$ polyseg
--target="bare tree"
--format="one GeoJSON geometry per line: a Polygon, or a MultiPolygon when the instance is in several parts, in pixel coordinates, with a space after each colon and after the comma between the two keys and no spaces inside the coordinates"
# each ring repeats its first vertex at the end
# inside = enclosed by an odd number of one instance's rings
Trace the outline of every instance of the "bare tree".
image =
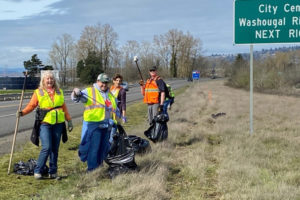
{"type": "Polygon", "coordinates": [[[153,40],[155,48],[156,48],[157,54],[162,61],[162,66],[166,68],[170,67],[169,66],[169,64],[171,57],[171,53],[170,46],[166,38],[166,35],[155,35],[153,40]]]}
{"type": "Polygon", "coordinates": [[[82,32],[79,40],[77,43],[77,55],[79,60],[85,59],[88,55],[89,52],[99,52],[101,48],[100,40],[101,34],[101,26],[102,25],[98,24],[95,26],[86,26],[82,32]]]}
{"type": "Polygon", "coordinates": [[[163,61],[163,64],[167,69],[169,65],[170,75],[173,77],[185,77],[189,76],[194,68],[197,68],[197,60],[201,53],[201,43],[200,39],[194,38],[190,33],[184,34],[183,32],[176,29],[171,29],[166,33],[162,35],[154,36],[154,44],[157,50],[158,54],[163,61]]]}
{"type": "Polygon", "coordinates": [[[159,59],[155,54],[155,50],[150,42],[143,41],[140,46],[140,50],[138,55],[140,60],[140,65],[142,69],[143,72],[144,70],[144,73],[148,73],[148,68],[157,64],[157,60],[159,60],[159,59]]]}
{"type": "Polygon", "coordinates": [[[200,39],[198,39],[194,38],[189,32],[186,34],[181,36],[181,40],[178,49],[177,55],[178,71],[179,77],[185,77],[189,76],[192,72],[192,70],[197,68],[197,66],[195,66],[197,57],[200,55],[201,49],[201,43],[200,39]]]}
{"type": "Polygon", "coordinates": [[[67,34],[63,34],[62,36],[58,37],[52,46],[52,50],[49,53],[50,61],[54,68],[60,70],[60,74],[61,82],[64,86],[66,84],[67,76],[67,69],[70,68],[74,67],[74,60],[76,60],[74,50],[75,50],[74,41],[74,40],[71,35],[67,34]]]}
{"type": "Polygon", "coordinates": [[[89,52],[94,52],[101,57],[101,62],[104,70],[106,71],[108,68],[112,58],[113,51],[117,50],[116,49],[116,43],[118,36],[117,34],[109,24],[101,25],[99,22],[97,25],[93,26],[87,26],[85,27],[77,44],[77,55],[79,60],[82,60],[86,58],[89,52]]]}
{"type": "Polygon", "coordinates": [[[117,34],[109,24],[105,24],[102,28],[102,33],[103,37],[102,38],[103,42],[100,43],[104,45],[103,48],[102,52],[103,58],[103,65],[105,72],[109,66],[109,62],[112,57],[112,53],[116,48],[116,41],[118,37],[118,35],[117,34]]]}
{"type": "Polygon", "coordinates": [[[135,64],[133,60],[133,59],[136,54],[137,56],[140,51],[140,45],[137,41],[133,40],[131,40],[129,41],[121,47],[122,57],[122,72],[124,76],[131,80],[137,80],[138,78],[136,71],[135,64]]]}

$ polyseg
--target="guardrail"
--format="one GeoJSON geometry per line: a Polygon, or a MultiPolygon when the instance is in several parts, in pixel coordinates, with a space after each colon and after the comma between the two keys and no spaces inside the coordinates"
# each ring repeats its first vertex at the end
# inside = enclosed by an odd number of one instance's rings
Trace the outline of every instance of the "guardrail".
{"type": "MultiPolygon", "coordinates": [[[[0,101],[5,101],[20,100],[21,96],[21,93],[17,93],[15,94],[0,94],[0,101]]],[[[33,93],[34,92],[25,92],[23,98],[24,99],[30,99],[33,93]]],[[[72,91],[64,91],[65,96],[66,95],[70,95],[72,91]]]]}
{"type": "MultiPolygon", "coordinates": [[[[0,101],[5,101],[20,100],[21,96],[21,93],[16,93],[14,94],[0,94],[0,101]]],[[[33,93],[34,92],[25,92],[24,95],[23,99],[30,99],[33,93]]],[[[72,91],[70,90],[64,90],[64,95],[70,95],[72,91]]],[[[129,87],[127,88],[131,88],[137,86],[139,85],[137,84],[131,84],[127,86],[129,87]]]]}

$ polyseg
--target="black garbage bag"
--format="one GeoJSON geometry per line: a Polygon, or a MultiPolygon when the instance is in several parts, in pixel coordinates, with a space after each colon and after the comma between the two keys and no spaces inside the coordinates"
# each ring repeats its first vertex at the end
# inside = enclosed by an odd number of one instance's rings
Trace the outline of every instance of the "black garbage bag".
{"type": "MultiPolygon", "coordinates": [[[[28,160],[28,162],[19,161],[19,162],[14,164],[14,168],[13,169],[14,173],[21,175],[33,175],[34,173],[34,168],[36,167],[37,163],[37,161],[31,158],[31,159],[28,160]]],[[[48,173],[49,169],[49,168],[46,164],[45,166],[42,171],[43,171],[42,174],[44,175],[48,173]]]]}
{"type": "Polygon", "coordinates": [[[112,141],[111,148],[105,161],[109,166],[108,171],[110,177],[113,178],[118,175],[122,173],[126,173],[130,171],[136,170],[137,166],[135,162],[135,153],[133,148],[127,136],[125,131],[121,125],[117,125],[118,130],[114,136],[112,141]]]}
{"type": "Polygon", "coordinates": [[[162,141],[167,139],[168,135],[168,130],[167,123],[169,119],[167,115],[165,114],[158,114],[158,115],[154,117],[150,126],[144,133],[145,136],[150,139],[154,143],[162,141]]]}
{"type": "Polygon", "coordinates": [[[140,137],[133,135],[129,135],[128,138],[133,148],[135,153],[143,154],[144,153],[149,152],[151,151],[151,147],[149,141],[140,137]]]}

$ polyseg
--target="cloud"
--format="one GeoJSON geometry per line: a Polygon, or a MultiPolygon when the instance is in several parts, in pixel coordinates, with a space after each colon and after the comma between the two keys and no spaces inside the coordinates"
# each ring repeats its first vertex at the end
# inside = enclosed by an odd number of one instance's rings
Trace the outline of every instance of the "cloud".
{"type": "Polygon", "coordinates": [[[50,49],[37,48],[29,46],[12,46],[10,47],[0,48],[0,66],[4,66],[17,67],[23,66],[23,62],[26,60],[29,60],[33,54],[38,54],[38,58],[42,60],[43,63],[46,63],[49,50],[50,49]]]}
{"type": "Polygon", "coordinates": [[[10,51],[14,52],[27,53],[35,53],[39,52],[44,53],[50,51],[47,49],[43,49],[37,48],[26,46],[24,47],[12,47],[11,46],[10,51]]]}
{"type": "Polygon", "coordinates": [[[61,1],[62,0],[16,0],[12,1],[4,0],[0,0],[0,21],[7,20],[15,20],[22,19],[41,14],[46,13],[50,15],[60,14],[64,14],[68,11],[55,8],[52,7],[52,5],[61,1]]]}

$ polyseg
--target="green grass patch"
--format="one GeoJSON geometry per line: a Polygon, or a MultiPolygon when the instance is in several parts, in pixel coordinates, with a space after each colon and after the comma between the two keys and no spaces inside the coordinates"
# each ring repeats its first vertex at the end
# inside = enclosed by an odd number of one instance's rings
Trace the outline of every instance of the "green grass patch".
{"type": "MultiPolygon", "coordinates": [[[[81,126],[76,126],[72,132],[68,134],[69,138],[67,143],[61,143],[59,151],[58,164],[58,174],[62,177],[61,181],[48,179],[39,180],[35,180],[33,176],[27,176],[17,175],[12,172],[14,163],[16,163],[21,160],[26,161],[32,158],[37,159],[40,151],[41,147],[37,147],[29,142],[25,144],[22,152],[14,152],[10,176],[7,173],[9,157],[9,154],[0,157],[0,174],[1,178],[0,187],[0,199],[74,199],[84,199],[86,193],[97,190],[99,187],[110,192],[112,197],[117,190],[122,190],[128,188],[127,183],[121,184],[119,188],[112,187],[112,181],[107,176],[104,167],[91,173],[86,174],[86,163],[82,163],[79,159],[78,154],[78,146],[80,142],[81,135],[81,126]]],[[[127,111],[128,123],[124,125],[126,131],[133,129],[138,125],[146,121],[147,115],[147,106],[141,102],[138,102],[127,107],[127,111]]],[[[184,92],[187,86],[174,91],[176,96],[184,92]]],[[[103,197],[103,199],[111,199],[111,197],[107,198],[103,197]]],[[[134,199],[133,197],[129,197],[126,199],[134,199]]]]}

